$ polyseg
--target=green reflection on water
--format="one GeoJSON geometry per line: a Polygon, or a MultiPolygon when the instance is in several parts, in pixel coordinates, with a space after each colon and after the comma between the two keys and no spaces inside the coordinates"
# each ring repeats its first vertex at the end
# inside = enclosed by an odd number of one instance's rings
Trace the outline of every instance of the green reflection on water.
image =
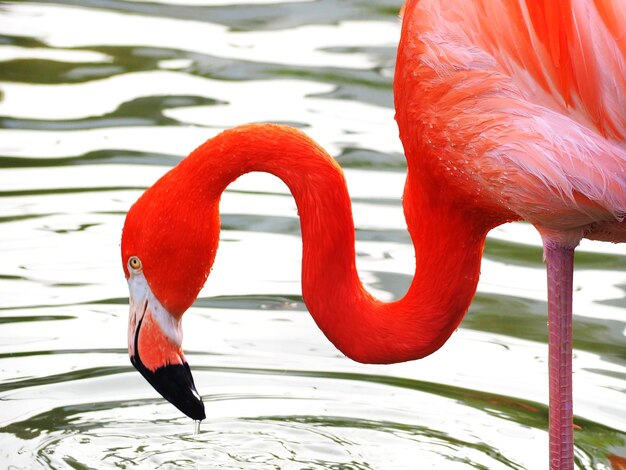
{"type": "Polygon", "coordinates": [[[39,315],[37,316],[0,316],[0,324],[7,323],[16,323],[31,322],[46,321],[50,321],[67,320],[74,319],[77,317],[65,315],[39,315]]]}
{"type": "MultiPolygon", "coordinates": [[[[462,324],[466,328],[500,334],[547,344],[548,337],[547,326],[547,302],[498,294],[489,294],[477,293],[471,307],[462,324]]],[[[626,350],[623,335],[626,322],[580,317],[576,317],[573,326],[574,348],[600,354],[606,359],[623,361],[626,357],[626,350]]]]}
{"type": "MultiPolygon", "coordinates": [[[[503,262],[523,266],[543,266],[543,251],[541,247],[494,239],[488,239],[485,248],[484,253],[486,257],[503,262]]],[[[575,255],[575,269],[623,270],[626,266],[626,257],[621,255],[613,254],[595,253],[578,250],[575,255]]]]}
{"type": "Polygon", "coordinates": [[[43,375],[38,377],[4,383],[0,384],[0,392],[3,392],[23,388],[40,386],[86,379],[97,377],[102,377],[127,372],[133,367],[123,367],[111,366],[109,367],[102,367],[76,370],[69,372],[45,376],[43,375]]]}
{"type": "MultiPolygon", "coordinates": [[[[521,400],[459,387],[391,376],[326,371],[283,370],[235,367],[215,367],[201,366],[194,369],[196,373],[228,373],[240,375],[261,375],[303,377],[378,384],[396,388],[403,388],[444,397],[485,412],[496,418],[543,430],[547,428],[548,411],[546,406],[525,400],[521,400]]],[[[387,420],[370,420],[357,417],[337,416],[318,416],[304,413],[296,415],[262,415],[255,417],[240,418],[241,421],[276,422],[290,424],[304,424],[308,427],[347,428],[370,430],[416,440],[426,436],[429,441],[456,448],[469,448],[485,454],[511,468],[518,469],[525,468],[508,459],[497,450],[484,444],[458,439],[447,432],[415,424],[400,423],[387,420]]],[[[57,407],[0,428],[0,433],[8,433],[25,440],[35,439],[53,433],[61,433],[60,439],[65,435],[83,433],[113,424],[88,418],[100,411],[136,407],[162,403],[162,399],[123,400],[88,403],[57,407]]],[[[575,417],[577,460],[581,467],[594,469],[597,464],[606,462],[609,449],[617,449],[626,445],[626,436],[620,432],[594,422],[575,417]],[[590,466],[583,462],[592,462],[590,466]]],[[[24,386],[35,386],[61,382],[69,382],[116,374],[129,373],[130,367],[105,367],[85,369],[43,378],[23,381],[24,386]]],[[[246,399],[244,395],[221,397],[217,395],[204,397],[206,401],[229,399],[246,399]]],[[[252,393],[248,398],[265,399],[269,396],[252,393]]],[[[4,386],[1,390],[18,388],[4,386]]],[[[415,411],[419,416],[419,402],[415,411]]]]}

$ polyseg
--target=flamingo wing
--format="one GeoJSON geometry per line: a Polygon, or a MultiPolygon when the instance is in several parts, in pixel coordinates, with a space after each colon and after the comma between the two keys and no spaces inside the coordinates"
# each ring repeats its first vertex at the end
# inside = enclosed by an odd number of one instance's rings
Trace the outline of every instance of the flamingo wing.
{"type": "Polygon", "coordinates": [[[585,236],[619,241],[626,235],[622,222],[626,213],[626,42],[617,36],[619,22],[626,19],[626,9],[617,2],[572,0],[422,0],[407,4],[402,50],[399,60],[396,99],[399,118],[412,121],[412,136],[403,136],[406,145],[416,147],[406,152],[424,161],[415,165],[430,165],[429,174],[446,173],[445,181],[454,181],[455,189],[488,207],[494,203],[547,231],[571,234],[572,240],[585,236]]]}

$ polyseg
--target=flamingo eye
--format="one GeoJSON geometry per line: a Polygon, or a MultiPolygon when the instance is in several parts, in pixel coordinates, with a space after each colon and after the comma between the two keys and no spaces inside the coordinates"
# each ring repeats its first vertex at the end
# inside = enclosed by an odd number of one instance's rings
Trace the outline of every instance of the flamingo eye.
{"type": "Polygon", "coordinates": [[[140,259],[135,256],[133,256],[129,258],[128,263],[129,267],[133,270],[135,271],[139,271],[142,267],[142,263],[140,259]]]}

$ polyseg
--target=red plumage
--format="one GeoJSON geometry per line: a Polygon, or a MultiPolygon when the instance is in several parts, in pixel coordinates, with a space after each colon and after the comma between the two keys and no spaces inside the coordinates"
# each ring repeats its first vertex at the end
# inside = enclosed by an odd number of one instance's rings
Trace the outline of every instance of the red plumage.
{"type": "MultiPolygon", "coordinates": [[[[404,298],[387,304],[372,297],[362,286],[355,268],[354,229],[349,198],[341,169],[323,150],[301,132],[283,125],[249,125],[227,131],[208,141],[151,187],[128,212],[122,242],[122,255],[127,277],[133,276],[126,264],[132,255],[141,259],[146,282],[156,298],[149,311],[162,312],[158,301],[177,319],[190,306],[207,278],[219,245],[219,196],[230,182],[249,171],[266,171],[285,181],[298,204],[303,240],[302,286],[305,303],[322,332],[344,353],[357,361],[382,363],[410,360],[428,355],[440,347],[460,323],[476,291],[485,236],[490,229],[505,222],[524,219],[535,225],[542,235],[548,271],[549,298],[551,469],[573,469],[571,372],[572,276],[574,249],[582,237],[619,242],[626,241],[626,55],[626,40],[620,31],[626,19],[624,2],[601,0],[411,0],[405,5],[394,85],[396,116],[409,167],[403,205],[416,256],[416,274],[404,298]]],[[[131,331],[140,322],[141,310],[135,307],[131,331]]],[[[142,293],[143,278],[137,277],[135,291],[142,293]]]]}

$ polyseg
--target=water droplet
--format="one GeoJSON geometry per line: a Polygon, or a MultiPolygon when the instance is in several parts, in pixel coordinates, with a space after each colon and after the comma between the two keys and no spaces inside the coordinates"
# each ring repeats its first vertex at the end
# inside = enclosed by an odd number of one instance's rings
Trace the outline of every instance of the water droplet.
{"type": "Polygon", "coordinates": [[[201,420],[194,420],[194,436],[196,436],[200,434],[200,432],[201,420]]]}

